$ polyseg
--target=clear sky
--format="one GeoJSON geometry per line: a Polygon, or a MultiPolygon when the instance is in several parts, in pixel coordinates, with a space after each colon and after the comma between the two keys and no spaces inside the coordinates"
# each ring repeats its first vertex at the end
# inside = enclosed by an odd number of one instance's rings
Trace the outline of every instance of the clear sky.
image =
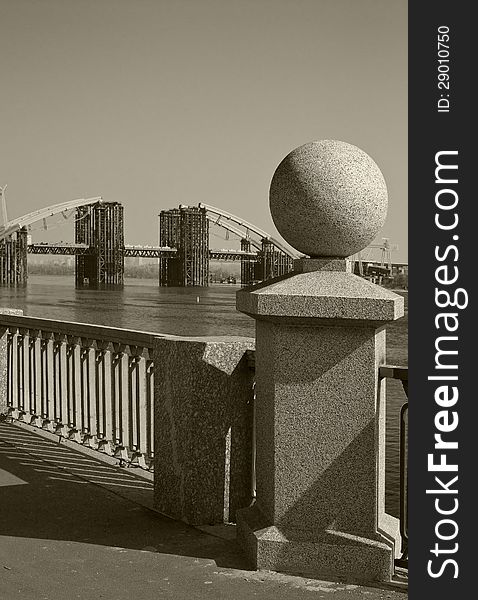
{"type": "MultiPolygon", "coordinates": [[[[157,234],[156,214],[162,209],[201,202],[221,207],[276,235],[268,209],[268,187],[276,166],[291,149],[313,139],[339,139],[359,146],[373,157],[385,176],[389,191],[389,215],[381,234],[400,246],[393,259],[407,261],[407,0],[0,0],[0,185],[7,183],[9,218],[52,204],[80,197],[99,196],[125,204],[126,243],[156,243],[157,234]]],[[[67,231],[56,234],[53,239],[71,239],[71,222],[67,231]]]]}

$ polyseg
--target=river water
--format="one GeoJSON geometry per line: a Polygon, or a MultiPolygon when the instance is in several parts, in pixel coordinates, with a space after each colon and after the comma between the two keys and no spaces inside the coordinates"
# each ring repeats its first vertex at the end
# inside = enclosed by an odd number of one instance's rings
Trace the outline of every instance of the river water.
{"type": "MultiPolygon", "coordinates": [[[[24,288],[0,288],[0,306],[23,309],[25,315],[60,320],[104,325],[135,330],[192,336],[213,335],[225,335],[254,336],[254,320],[235,310],[235,293],[239,287],[232,285],[214,285],[208,288],[160,288],[154,279],[127,279],[122,290],[97,291],[85,289],[76,290],[72,276],[48,276],[30,275],[28,285],[24,288]]],[[[391,514],[398,515],[399,505],[399,470],[398,423],[400,407],[407,400],[399,382],[387,382],[387,467],[386,471],[387,509],[391,514]]],[[[387,363],[392,364],[407,365],[408,324],[408,293],[400,292],[405,298],[406,313],[403,318],[387,327],[387,363]]]]}

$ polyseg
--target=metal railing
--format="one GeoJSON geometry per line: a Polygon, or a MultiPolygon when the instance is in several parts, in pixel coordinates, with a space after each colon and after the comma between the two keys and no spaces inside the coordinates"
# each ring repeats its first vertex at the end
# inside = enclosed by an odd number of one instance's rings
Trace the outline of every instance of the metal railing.
{"type": "Polygon", "coordinates": [[[391,378],[401,381],[404,390],[407,397],[407,401],[402,406],[400,412],[399,435],[400,469],[400,531],[402,543],[401,546],[401,557],[395,561],[398,567],[408,567],[408,368],[409,367],[385,365],[379,368],[379,372],[380,378],[391,378]]]}
{"type": "Polygon", "coordinates": [[[145,468],[151,468],[154,452],[153,409],[154,390],[153,339],[159,335],[113,328],[13,315],[0,315],[0,324],[6,337],[7,365],[7,419],[23,422],[113,456],[121,460],[145,468]]]}

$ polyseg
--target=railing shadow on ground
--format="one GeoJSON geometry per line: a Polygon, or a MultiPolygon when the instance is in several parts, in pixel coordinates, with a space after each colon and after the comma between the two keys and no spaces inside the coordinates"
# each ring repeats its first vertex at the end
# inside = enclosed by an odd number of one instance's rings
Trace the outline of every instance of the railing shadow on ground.
{"type": "Polygon", "coordinates": [[[204,533],[184,523],[170,519],[125,497],[123,491],[129,488],[134,494],[153,495],[152,485],[125,471],[114,468],[41,438],[37,434],[24,431],[13,425],[0,423],[0,485],[2,489],[2,509],[0,513],[0,535],[22,538],[67,541],[119,549],[130,549],[163,554],[213,560],[218,567],[246,569],[247,565],[234,541],[221,539],[204,533]]]}

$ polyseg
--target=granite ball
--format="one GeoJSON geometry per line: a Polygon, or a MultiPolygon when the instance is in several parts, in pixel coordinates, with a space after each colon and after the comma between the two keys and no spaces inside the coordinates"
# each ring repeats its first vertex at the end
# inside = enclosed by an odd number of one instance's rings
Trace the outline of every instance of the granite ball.
{"type": "Polygon", "coordinates": [[[275,171],[270,187],[270,209],[275,226],[286,241],[299,252],[312,257],[347,257],[360,251],[370,243],[384,224],[387,212],[388,198],[385,180],[379,168],[369,155],[354,145],[334,140],[322,140],[305,144],[295,149],[284,158],[275,171]]]}

